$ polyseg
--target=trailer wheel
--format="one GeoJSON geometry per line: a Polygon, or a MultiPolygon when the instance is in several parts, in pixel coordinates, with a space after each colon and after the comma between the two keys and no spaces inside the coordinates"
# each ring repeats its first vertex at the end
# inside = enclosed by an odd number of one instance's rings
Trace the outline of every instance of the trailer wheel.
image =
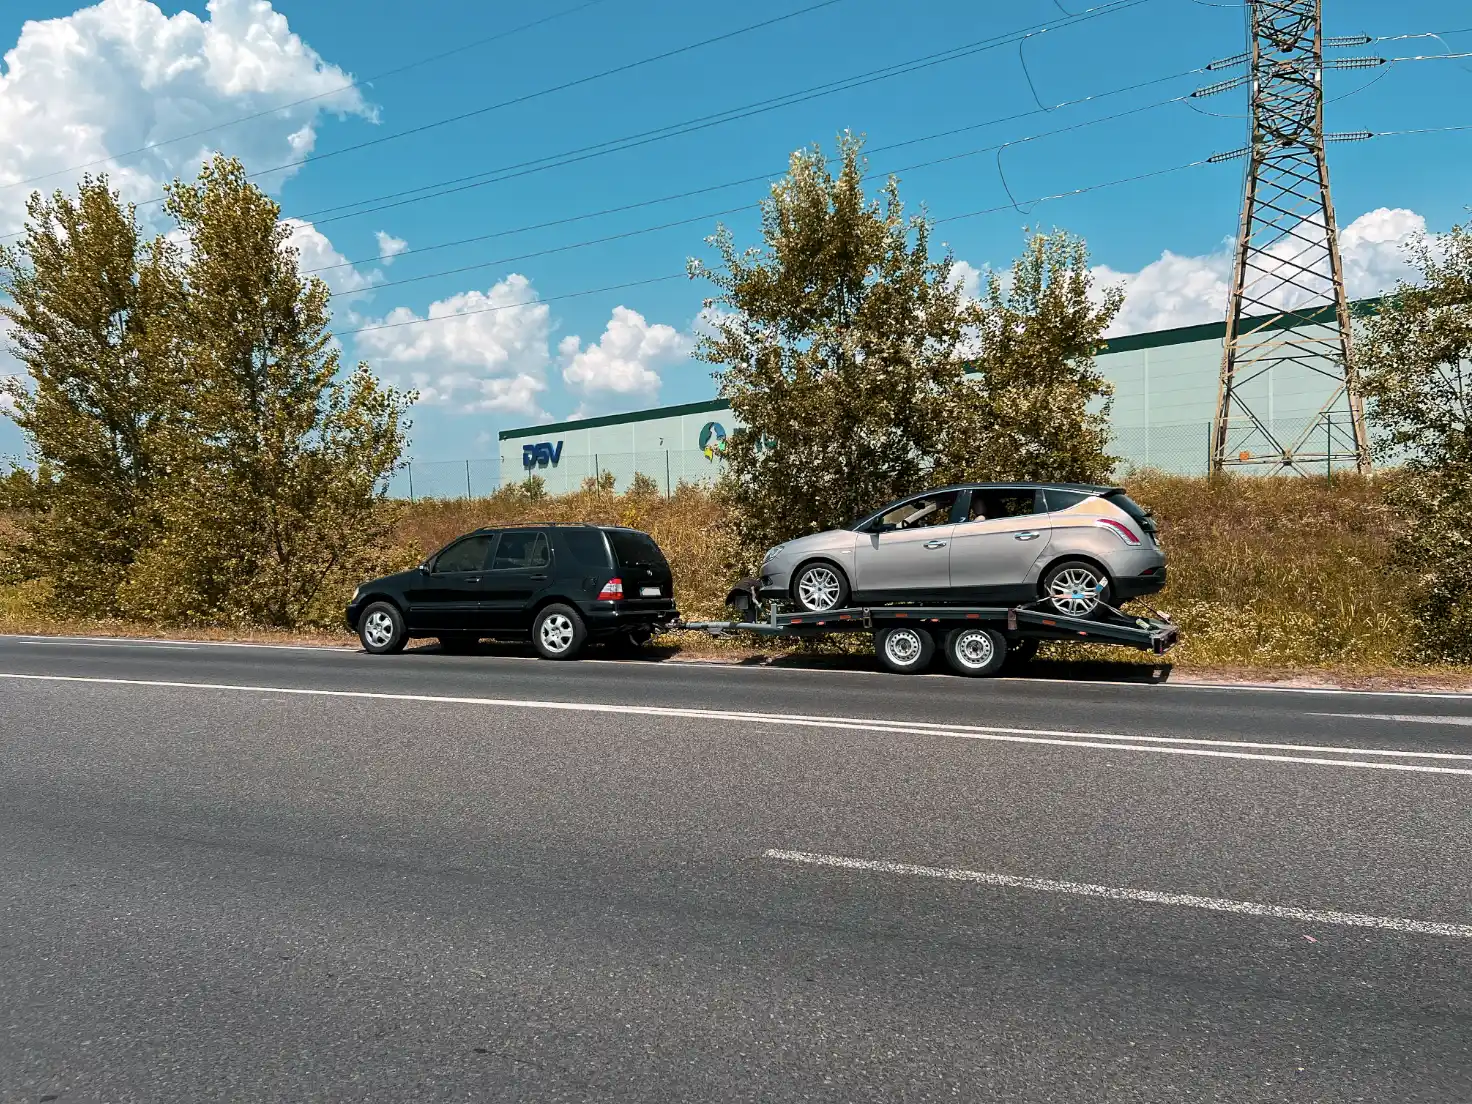
{"type": "Polygon", "coordinates": [[[983,676],[995,674],[1002,666],[1006,658],[1008,648],[1006,638],[996,631],[978,626],[968,626],[954,630],[946,636],[945,651],[947,662],[959,674],[969,676],[983,676]]]}
{"type": "Polygon", "coordinates": [[[934,640],[926,630],[907,626],[879,630],[875,634],[876,653],[882,665],[892,672],[904,674],[917,673],[926,669],[934,655],[934,640]]]}

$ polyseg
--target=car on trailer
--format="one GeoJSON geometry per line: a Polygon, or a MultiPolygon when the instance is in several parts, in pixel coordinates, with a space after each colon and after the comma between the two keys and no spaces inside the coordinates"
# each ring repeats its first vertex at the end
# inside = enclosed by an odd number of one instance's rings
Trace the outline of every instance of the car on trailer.
{"type": "Polygon", "coordinates": [[[802,612],[820,613],[846,607],[906,603],[1008,606],[1043,599],[1055,615],[1093,617],[1105,607],[1158,592],[1166,583],[1166,561],[1153,518],[1119,487],[1060,483],[975,483],[937,488],[890,503],[842,528],[795,538],[767,551],[761,570],[760,597],[790,603],[802,612]]]}
{"type": "Polygon", "coordinates": [[[479,529],[457,538],[413,569],[376,579],[359,586],[346,610],[346,620],[370,654],[400,653],[411,638],[437,638],[445,651],[467,651],[481,639],[530,640],[537,652],[546,659],[574,659],[590,641],[638,647],[679,620],[670,567],[651,535],[628,527],[589,525],[537,524],[479,529]]]}

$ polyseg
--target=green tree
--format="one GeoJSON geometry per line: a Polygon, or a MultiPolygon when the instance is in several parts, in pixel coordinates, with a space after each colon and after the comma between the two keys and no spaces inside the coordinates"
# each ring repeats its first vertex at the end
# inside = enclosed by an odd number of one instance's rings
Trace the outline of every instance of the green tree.
{"type": "Polygon", "coordinates": [[[1420,280],[1401,283],[1362,326],[1356,361],[1381,457],[1404,466],[1404,477],[1392,484],[1387,497],[1403,521],[1396,542],[1396,557],[1412,576],[1412,606],[1421,658],[1472,662],[1472,226],[1459,226],[1435,240],[1422,239],[1410,253],[1420,280]]]}
{"type": "Polygon", "coordinates": [[[748,550],[844,523],[877,504],[925,486],[936,470],[938,457],[961,451],[950,439],[970,436],[955,416],[964,372],[959,350],[978,313],[952,277],[952,258],[930,259],[930,224],[922,215],[906,217],[895,178],[888,179],[877,200],[865,199],[860,139],[845,134],[839,141],[836,175],[819,147],[793,154],[788,172],[762,203],[762,248],[742,250],[724,225],[707,241],[721,257],[718,270],[692,258],[688,271],[714,283],[712,332],[699,339],[695,356],[715,366],[720,393],[748,429],[728,438],[722,486],[738,537],[748,550]]]}
{"type": "Polygon", "coordinates": [[[157,483],[167,476],[171,444],[178,432],[181,368],[171,336],[181,302],[175,251],[160,237],[146,242],[132,207],[123,205],[104,178],[85,177],[75,198],[56,191],[51,197],[32,195],[21,241],[0,251],[0,288],[11,302],[0,306],[0,315],[10,322],[14,354],[28,372],[30,385],[15,377],[0,385],[13,403],[12,419],[25,433],[33,456],[50,474],[43,508],[30,513],[19,555],[22,570],[51,578],[53,604],[62,612],[106,615],[118,612],[118,588],[158,525],[152,505],[157,483]]]}
{"type": "Polygon", "coordinates": [[[1107,480],[1118,459],[1108,453],[1110,438],[1108,415],[1114,390],[1094,364],[1105,332],[1123,304],[1122,288],[1096,290],[1084,241],[1064,231],[1028,233],[1023,253],[1014,261],[1007,280],[995,271],[987,273],[980,305],[979,324],[970,353],[971,383],[957,398],[961,423],[973,427],[974,437],[952,437],[945,464],[954,479],[1098,483],[1107,480]]]}
{"type": "Polygon", "coordinates": [[[135,614],[168,621],[223,620],[283,627],[338,617],[343,592],[369,572],[393,522],[385,500],[387,479],[399,464],[406,434],[405,407],[413,399],[381,385],[363,363],[342,377],[339,352],[329,331],[329,290],[319,278],[304,278],[277,205],[249,182],[239,161],[216,156],[194,182],[171,185],[165,209],[178,221],[188,243],[182,271],[186,306],[174,335],[189,372],[188,441],[157,504],[163,531],[139,558],[123,591],[124,602],[135,614]]]}

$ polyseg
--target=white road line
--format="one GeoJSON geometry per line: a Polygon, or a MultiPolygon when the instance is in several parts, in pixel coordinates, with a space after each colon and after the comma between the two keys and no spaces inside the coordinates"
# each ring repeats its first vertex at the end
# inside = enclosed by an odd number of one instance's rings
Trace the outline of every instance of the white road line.
{"type": "MultiPolygon", "coordinates": [[[[1122,735],[1049,730],[947,727],[928,723],[881,719],[825,717],[636,705],[430,695],[175,681],[13,673],[0,672],[0,679],[27,681],[223,691],[348,699],[389,701],[682,718],[892,734],[932,736],[958,739],[1148,753],[1465,776],[1472,776],[1472,768],[1267,754],[1145,743],[1139,738],[1122,735]]],[[[1376,750],[1372,753],[1398,757],[1429,755],[1466,760],[1472,757],[1445,753],[1406,753],[1376,750]]],[[[1351,755],[1364,752],[1351,748],[1334,748],[1335,753],[1351,755]]]]}
{"type": "Polygon", "coordinates": [[[772,849],[765,852],[764,858],[793,863],[877,873],[907,875],[970,883],[1158,905],[1191,908],[1296,921],[1472,939],[1472,925],[1446,923],[1297,908],[1215,898],[1003,875],[953,868],[941,868],[784,850],[772,849]]]}
{"type": "Polygon", "coordinates": [[[1310,716],[1329,717],[1351,719],[1362,719],[1444,725],[1472,726],[1472,716],[1464,716],[1444,715],[1440,716],[1393,714],[1328,713],[1309,713],[1310,716]]]}
{"type": "Polygon", "coordinates": [[[357,650],[354,646],[329,644],[290,644],[228,641],[190,640],[166,638],[92,637],[55,637],[9,636],[0,634],[0,641],[10,641],[23,644],[71,644],[78,645],[95,644],[103,646],[130,647],[186,646],[192,648],[234,648],[323,652],[353,652],[357,650]]]}
{"type": "Polygon", "coordinates": [[[157,650],[200,650],[199,645],[149,642],[136,642],[118,643],[98,641],[33,639],[26,639],[18,642],[28,644],[50,646],[103,648],[141,648],[157,650]]]}
{"type": "MultiPolygon", "coordinates": [[[[1257,683],[1222,683],[1179,681],[1056,679],[1027,676],[996,676],[990,682],[1015,683],[1043,688],[1061,686],[1115,688],[1142,686],[1164,689],[1242,693],[1247,692],[1451,700],[1472,702],[1472,691],[1415,691],[1367,690],[1333,687],[1304,687],[1257,683]]],[[[361,650],[352,644],[296,644],[224,641],[186,641],[167,638],[75,637],[55,640],[117,641],[119,645],[130,643],[183,644],[205,647],[308,651],[358,654],[361,650]]],[[[737,672],[766,671],[781,673],[863,675],[888,679],[893,676],[874,670],[834,668],[791,667],[774,664],[747,664],[729,660],[697,658],[685,659],[675,656],[655,664],[737,672]]],[[[541,663],[536,657],[499,654],[485,657],[496,660],[519,660],[541,663]]],[[[23,643],[40,643],[37,638],[0,634],[0,641],[11,640],[23,643]]],[[[627,665],[630,661],[589,658],[581,663],[627,665]]],[[[941,674],[924,677],[950,678],[941,674]]]]}

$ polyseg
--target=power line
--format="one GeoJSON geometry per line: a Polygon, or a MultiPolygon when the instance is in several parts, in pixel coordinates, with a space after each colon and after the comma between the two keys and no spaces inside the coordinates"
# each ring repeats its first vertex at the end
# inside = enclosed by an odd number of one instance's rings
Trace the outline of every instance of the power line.
{"type": "MultiPolygon", "coordinates": [[[[837,92],[920,70],[1015,42],[1021,37],[1042,32],[1030,30],[988,39],[768,99],[555,154],[332,207],[318,209],[296,217],[320,225],[404,206],[619,152],[761,114],[837,92]]],[[[1044,109],[1031,109],[993,121],[1008,121],[1161,82],[1202,72],[1197,69],[1093,96],[1063,102],[1044,109]]],[[[1109,12],[1139,5],[1148,0],[1127,0],[1106,6],[1109,12]]],[[[1081,13],[1078,22],[1092,13],[1106,14],[1103,8],[1081,13]]]]}
{"type": "Polygon", "coordinates": [[[845,0],[817,0],[817,2],[791,12],[760,21],[717,35],[515,97],[327,152],[312,155],[249,174],[253,178],[317,162],[460,122],[633,70],[784,22],[839,3],[845,0]]]}
{"type": "MultiPolygon", "coordinates": [[[[688,272],[679,272],[609,286],[520,301],[515,303],[493,305],[453,314],[411,319],[397,322],[376,324],[337,332],[338,337],[455,319],[554,302],[688,278],[688,272]]],[[[1139,174],[1119,180],[1101,183],[1050,196],[1039,197],[1026,202],[1038,203],[1069,197],[1087,192],[1162,175],[1210,162],[1202,160],[1166,169],[1139,174]]],[[[937,224],[1010,209],[1010,205],[970,212],[935,220],[937,224]]]]}
{"type": "MultiPolygon", "coordinates": [[[[510,229],[492,232],[405,250],[393,256],[395,260],[402,256],[432,252],[457,246],[538,230],[680,200],[744,185],[764,182],[786,170],[784,166],[764,173],[619,206],[510,229]]],[[[867,149],[865,154],[870,156],[1010,121],[1106,98],[1199,73],[1199,68],[1057,103],[1045,109],[1034,109],[867,149]]],[[[312,274],[370,263],[383,259],[376,255],[307,270],[303,274],[312,274]]],[[[1189,97],[1175,97],[1133,110],[1146,110],[1173,102],[1188,102],[1189,97]]],[[[1013,141],[1022,142],[1076,128],[1067,127],[1013,141]]],[[[888,171],[903,172],[928,166],[938,162],[924,162],[888,171]]],[[[1085,125],[1092,125],[1119,117],[1115,115],[1089,121],[1085,125]]],[[[988,152],[998,147],[989,146],[973,152],[988,152]]],[[[328,219],[313,225],[324,225],[328,219]]],[[[828,158],[830,164],[837,158],[828,158]]]]}
{"type": "Polygon", "coordinates": [[[336,88],[174,137],[151,142],[132,150],[20,180],[0,184],[0,189],[16,187],[114,162],[157,148],[222,130],[373,83],[515,35],[608,1],[606,0],[587,0],[578,6],[554,13],[509,29],[367,77],[353,80],[336,88]]]}
{"type": "MultiPolygon", "coordinates": [[[[337,297],[410,284],[599,245],[705,221],[725,215],[740,213],[757,208],[756,204],[746,204],[587,240],[395,280],[338,293],[337,297]]],[[[1177,97],[1129,109],[1100,119],[1086,121],[1021,138],[961,152],[889,170],[885,176],[948,163],[988,152],[999,151],[1010,146],[1071,132],[1134,115],[1179,101],[1185,97],[1177,97]]]]}
{"type": "MultiPolygon", "coordinates": [[[[453,314],[410,319],[398,322],[377,324],[335,332],[339,337],[374,331],[407,327],[560,301],[688,278],[688,272],[679,272],[614,285],[474,309],[453,314]]],[[[1206,158],[1035,198],[1023,202],[1040,204],[1150,179],[1220,162],[1218,158],[1206,158]]],[[[1011,203],[934,219],[936,225],[1012,210],[1011,203]]],[[[1472,124],[1466,125],[1379,132],[1371,136],[1376,137],[1472,130],[1472,124]]]]}
{"type": "MultiPolygon", "coordinates": [[[[819,97],[912,72],[1011,43],[1035,35],[1141,5],[1150,0],[1115,0],[1083,11],[1071,20],[1039,25],[974,42],[750,104],[570,150],[474,174],[443,180],[397,192],[292,216],[320,225],[386,210],[580,162],[749,117],[819,97]],[[339,211],[346,212],[323,220],[318,216],[339,211]]],[[[0,235],[0,241],[22,236],[22,230],[0,235]]],[[[144,207],[162,202],[163,196],[138,204],[144,207]]],[[[1098,96],[1053,105],[1055,109],[1098,96]]],[[[1020,118],[1037,112],[1030,110],[1008,118],[1020,118]]]]}

